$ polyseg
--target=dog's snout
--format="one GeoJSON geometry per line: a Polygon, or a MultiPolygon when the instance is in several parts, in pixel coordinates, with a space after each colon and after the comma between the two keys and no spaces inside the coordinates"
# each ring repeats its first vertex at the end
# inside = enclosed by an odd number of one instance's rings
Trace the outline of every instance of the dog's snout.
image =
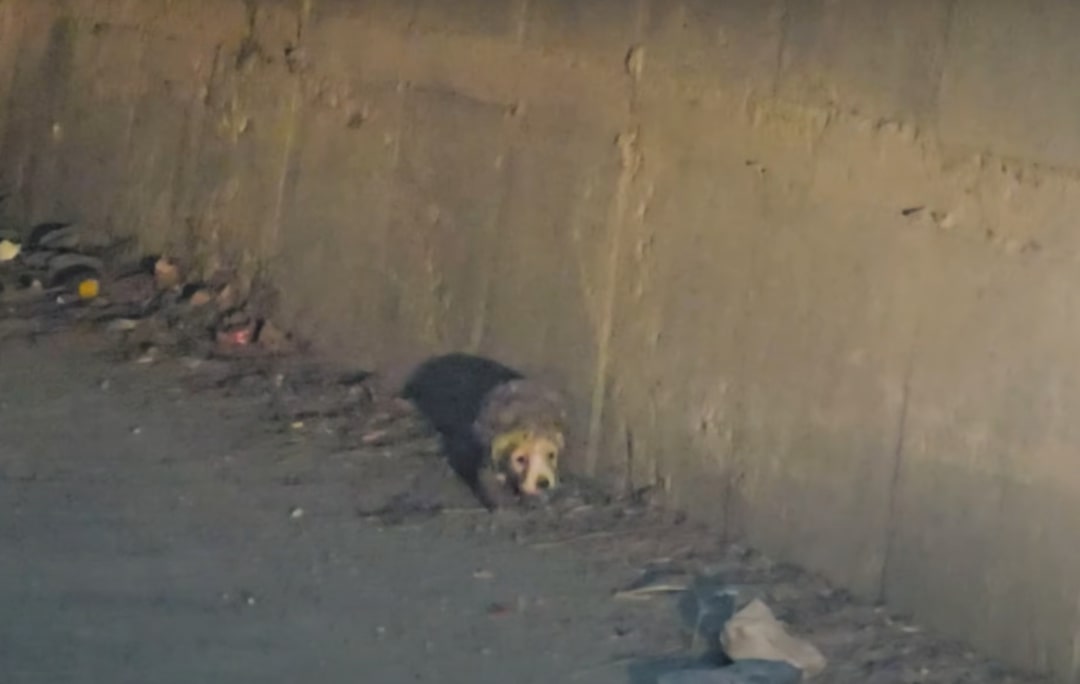
{"type": "Polygon", "coordinates": [[[551,482],[549,478],[545,477],[540,477],[537,481],[537,487],[541,490],[546,490],[550,488],[551,482]]]}

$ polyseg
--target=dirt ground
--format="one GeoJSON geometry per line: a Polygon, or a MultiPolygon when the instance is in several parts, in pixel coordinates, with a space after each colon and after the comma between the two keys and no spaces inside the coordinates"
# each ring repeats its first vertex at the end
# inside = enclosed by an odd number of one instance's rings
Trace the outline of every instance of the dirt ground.
{"type": "Polygon", "coordinates": [[[855,683],[1035,682],[832,589],[816,578],[738,547],[722,547],[712,533],[641,501],[614,500],[577,483],[548,508],[484,511],[449,472],[431,435],[407,419],[392,420],[398,404],[373,392],[359,377],[303,357],[229,360],[164,355],[152,363],[137,363],[101,325],[20,317],[0,312],[0,680],[9,684],[77,682],[125,683],[356,682],[574,682],[642,684],[701,658],[707,641],[689,625],[707,624],[716,587],[738,589],[740,602],[759,596],[830,659],[820,682],[855,683]]]}

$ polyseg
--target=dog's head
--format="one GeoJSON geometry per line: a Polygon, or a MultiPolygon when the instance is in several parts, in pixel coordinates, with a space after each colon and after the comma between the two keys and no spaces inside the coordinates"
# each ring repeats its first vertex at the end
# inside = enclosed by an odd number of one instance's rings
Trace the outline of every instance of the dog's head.
{"type": "Polygon", "coordinates": [[[565,437],[558,431],[542,431],[520,430],[503,434],[496,438],[492,450],[496,460],[495,466],[499,474],[504,477],[517,492],[525,496],[535,496],[555,488],[558,483],[558,461],[565,447],[565,437]]]}

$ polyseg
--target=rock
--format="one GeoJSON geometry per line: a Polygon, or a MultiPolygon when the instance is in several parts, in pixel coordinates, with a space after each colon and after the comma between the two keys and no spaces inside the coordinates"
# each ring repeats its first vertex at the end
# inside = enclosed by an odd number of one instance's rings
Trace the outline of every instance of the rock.
{"type": "Polygon", "coordinates": [[[162,290],[169,290],[179,286],[182,282],[182,278],[179,266],[172,260],[166,257],[161,257],[154,263],[154,276],[157,287],[162,290]]]}
{"type": "Polygon", "coordinates": [[[284,353],[293,350],[289,338],[287,334],[278,328],[269,321],[263,321],[262,325],[258,329],[257,342],[259,346],[273,353],[284,353]]]}
{"type": "Polygon", "coordinates": [[[729,666],[718,668],[698,668],[672,672],[659,676],[657,684],[797,684],[801,681],[802,673],[798,668],[784,662],[751,659],[737,662],[729,666]]]}
{"type": "Polygon", "coordinates": [[[784,624],[775,618],[771,610],[760,600],[755,599],[730,619],[725,626],[720,637],[721,645],[727,656],[734,661],[761,660],[787,662],[800,670],[807,678],[815,676],[825,669],[827,661],[818,649],[807,641],[793,636],[788,633],[784,624]]]}
{"type": "Polygon", "coordinates": [[[134,358],[134,363],[140,365],[146,365],[155,363],[158,358],[158,352],[157,348],[151,345],[147,345],[142,349],[141,354],[134,358]]]}
{"type": "Polygon", "coordinates": [[[226,284],[220,291],[215,298],[217,309],[224,311],[230,310],[237,306],[239,299],[237,295],[236,290],[233,286],[226,284]]]}
{"type": "Polygon", "coordinates": [[[203,288],[195,291],[190,297],[189,302],[192,307],[198,308],[206,305],[213,301],[213,296],[208,289],[203,288]]]}
{"type": "Polygon", "coordinates": [[[122,305],[135,305],[142,306],[151,301],[156,293],[156,286],[153,276],[149,274],[137,273],[111,281],[109,285],[110,296],[115,303],[122,305]]]}

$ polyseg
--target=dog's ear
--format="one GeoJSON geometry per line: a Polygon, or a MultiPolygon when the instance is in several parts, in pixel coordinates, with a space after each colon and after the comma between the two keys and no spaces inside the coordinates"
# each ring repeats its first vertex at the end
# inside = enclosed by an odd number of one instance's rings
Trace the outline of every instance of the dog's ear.
{"type": "Polygon", "coordinates": [[[519,448],[529,437],[526,432],[519,430],[514,430],[497,435],[491,442],[491,451],[494,458],[499,461],[505,461],[509,459],[513,452],[519,448]]]}
{"type": "Polygon", "coordinates": [[[566,444],[565,437],[562,431],[556,433],[554,441],[559,451],[561,452],[565,450],[566,444]]]}

